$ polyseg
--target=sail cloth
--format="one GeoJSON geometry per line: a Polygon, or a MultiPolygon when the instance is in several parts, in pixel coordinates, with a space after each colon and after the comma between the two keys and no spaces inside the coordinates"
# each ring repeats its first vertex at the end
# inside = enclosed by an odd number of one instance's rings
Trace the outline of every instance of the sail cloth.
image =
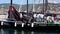
{"type": "Polygon", "coordinates": [[[8,18],[11,19],[15,19],[17,21],[21,21],[25,23],[26,21],[26,23],[32,21],[30,19],[32,18],[32,14],[30,13],[28,13],[22,12],[23,17],[21,18],[20,19],[20,15],[13,6],[10,6],[9,9],[8,14],[8,18]]]}
{"type": "Polygon", "coordinates": [[[13,6],[10,6],[9,9],[8,14],[8,18],[13,19],[17,20],[15,21],[20,21],[20,15],[13,6]]]}

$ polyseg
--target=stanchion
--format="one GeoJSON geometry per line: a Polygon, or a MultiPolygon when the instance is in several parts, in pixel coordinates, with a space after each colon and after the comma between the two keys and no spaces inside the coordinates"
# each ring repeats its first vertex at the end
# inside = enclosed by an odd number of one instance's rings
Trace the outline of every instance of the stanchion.
{"type": "Polygon", "coordinates": [[[14,25],[16,28],[17,24],[17,20],[14,25]]]}
{"type": "Polygon", "coordinates": [[[34,23],[33,24],[32,22],[31,27],[34,27],[34,23]]]}
{"type": "Polygon", "coordinates": [[[3,21],[1,21],[1,26],[3,26],[3,21]]]}
{"type": "Polygon", "coordinates": [[[22,23],[22,27],[24,27],[24,23],[22,23]]]}

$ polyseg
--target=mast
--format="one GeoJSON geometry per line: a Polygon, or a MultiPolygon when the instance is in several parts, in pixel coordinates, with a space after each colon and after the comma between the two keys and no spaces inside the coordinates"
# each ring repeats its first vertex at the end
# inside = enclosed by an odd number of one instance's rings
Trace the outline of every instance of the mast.
{"type": "Polygon", "coordinates": [[[23,0],[21,0],[21,3],[19,8],[19,12],[21,12],[22,8],[21,10],[22,7],[22,4],[23,0]]]}
{"type": "Polygon", "coordinates": [[[27,15],[28,13],[28,0],[27,1],[27,15]]]}
{"type": "Polygon", "coordinates": [[[44,0],[43,1],[43,13],[44,11],[44,0]]]}
{"type": "Polygon", "coordinates": [[[2,10],[1,12],[3,15],[4,11],[4,6],[2,5],[1,11],[2,10]]]}
{"type": "Polygon", "coordinates": [[[48,7],[47,9],[48,5],[48,0],[45,0],[45,11],[47,11],[48,7]]]}
{"type": "Polygon", "coordinates": [[[11,7],[12,5],[12,0],[10,1],[11,3],[11,7]]]}
{"type": "MultiPolygon", "coordinates": [[[[28,0],[27,1],[27,16],[28,14],[28,0]]],[[[27,22],[28,24],[28,21],[27,22]]]]}
{"type": "Polygon", "coordinates": [[[33,12],[35,12],[35,0],[33,0],[33,12]]]}
{"type": "Polygon", "coordinates": [[[8,13],[8,18],[12,19],[12,15],[11,14],[10,9],[12,5],[13,0],[12,2],[12,0],[10,1],[10,5],[8,13]]]}
{"type": "Polygon", "coordinates": [[[38,9],[39,13],[41,9],[40,5],[40,1],[42,0],[39,0],[38,3],[38,9]]]}
{"type": "MultiPolygon", "coordinates": [[[[27,1],[27,16],[28,14],[28,0],[27,1]]],[[[28,21],[27,22],[28,24],[28,21]]]]}
{"type": "Polygon", "coordinates": [[[48,4],[48,0],[43,0],[43,12],[45,13],[47,10],[48,4]]]}

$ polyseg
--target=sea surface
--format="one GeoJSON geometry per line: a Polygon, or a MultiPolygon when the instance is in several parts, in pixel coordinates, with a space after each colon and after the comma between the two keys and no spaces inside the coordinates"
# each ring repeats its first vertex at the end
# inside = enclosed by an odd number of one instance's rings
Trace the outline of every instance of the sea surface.
{"type": "Polygon", "coordinates": [[[46,31],[44,30],[32,30],[19,28],[0,28],[0,34],[60,34],[58,31],[59,30],[54,31],[50,30],[51,31],[47,30],[46,31]]]}

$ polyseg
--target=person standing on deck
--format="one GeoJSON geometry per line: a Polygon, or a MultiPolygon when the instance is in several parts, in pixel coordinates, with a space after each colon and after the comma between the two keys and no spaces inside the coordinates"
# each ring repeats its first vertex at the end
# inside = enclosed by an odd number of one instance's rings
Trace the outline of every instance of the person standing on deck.
{"type": "Polygon", "coordinates": [[[52,22],[52,18],[53,17],[49,16],[47,18],[48,23],[51,24],[52,22]]]}

